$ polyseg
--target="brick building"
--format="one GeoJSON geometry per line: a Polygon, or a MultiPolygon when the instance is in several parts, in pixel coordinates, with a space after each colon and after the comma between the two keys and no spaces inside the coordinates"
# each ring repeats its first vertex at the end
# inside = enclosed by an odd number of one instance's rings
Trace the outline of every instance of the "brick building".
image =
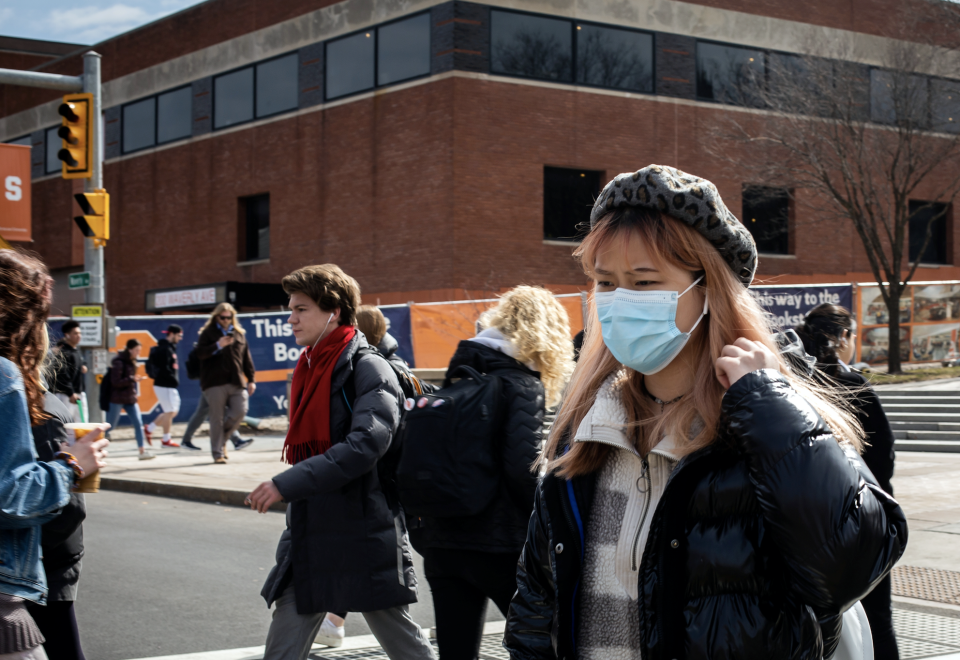
{"type": "MultiPolygon", "coordinates": [[[[812,230],[812,219],[775,199],[753,200],[754,181],[710,157],[704,147],[707,130],[729,112],[761,112],[725,103],[723,66],[761,70],[771,54],[804,54],[817,34],[877,48],[899,15],[894,0],[843,0],[788,3],[753,0],[487,0],[483,3],[442,0],[289,0],[211,0],[94,46],[103,55],[105,186],[111,195],[112,238],[105,252],[108,306],[115,315],[169,309],[150,291],[191,291],[212,283],[274,283],[298,265],[334,261],[358,278],[368,302],[447,301],[527,283],[575,292],[585,281],[570,255],[576,224],[584,218],[591,198],[612,175],[654,163],[669,164],[714,180],[731,210],[776,231],[764,237],[758,277],[783,283],[871,280],[865,254],[851,226],[812,230]]],[[[33,145],[33,244],[57,275],[60,305],[70,301],[64,282],[68,273],[83,269],[82,237],[73,224],[75,183],[59,177],[57,92],[0,85],[0,141],[33,145]]],[[[81,73],[81,46],[1,39],[0,66],[74,75],[81,73]]],[[[915,279],[960,279],[960,233],[950,213],[937,225],[934,248],[915,279]]],[[[876,103],[882,73],[867,55],[853,65],[865,86],[865,104],[876,103]]],[[[929,80],[932,101],[939,103],[937,81],[929,80]]]]}

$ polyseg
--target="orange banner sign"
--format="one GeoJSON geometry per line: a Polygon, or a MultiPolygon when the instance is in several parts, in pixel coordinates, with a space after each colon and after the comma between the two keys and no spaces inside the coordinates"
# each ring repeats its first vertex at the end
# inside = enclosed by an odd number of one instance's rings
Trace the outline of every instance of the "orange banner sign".
{"type": "Polygon", "coordinates": [[[32,240],[31,223],[31,150],[30,146],[0,144],[0,236],[9,241],[27,242],[32,240]]]}

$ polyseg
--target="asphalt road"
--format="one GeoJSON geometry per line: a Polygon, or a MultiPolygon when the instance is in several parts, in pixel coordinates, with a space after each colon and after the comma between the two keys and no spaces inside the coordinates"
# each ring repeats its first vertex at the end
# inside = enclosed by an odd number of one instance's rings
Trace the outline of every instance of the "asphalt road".
{"type": "MultiPolygon", "coordinates": [[[[271,616],[258,592],[273,563],[276,544],[284,525],[283,513],[260,515],[244,509],[148,496],[105,491],[87,496],[88,517],[84,524],[86,553],[80,582],[77,610],[85,656],[99,660],[123,660],[263,645],[271,616]]],[[[434,626],[433,606],[418,556],[416,568],[421,580],[420,602],[411,606],[413,618],[424,627],[434,626]]],[[[346,635],[370,634],[361,615],[347,616],[346,635]]],[[[488,619],[502,618],[492,603],[488,608],[488,619]]]]}

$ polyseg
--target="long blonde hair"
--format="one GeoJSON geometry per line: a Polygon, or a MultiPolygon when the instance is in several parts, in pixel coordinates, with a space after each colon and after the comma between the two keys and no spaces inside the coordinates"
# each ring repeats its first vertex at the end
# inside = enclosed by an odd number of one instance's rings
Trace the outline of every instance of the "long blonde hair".
{"type": "Polygon", "coordinates": [[[547,407],[553,408],[560,400],[565,386],[574,369],[572,339],[570,333],[569,318],[564,308],[548,290],[532,286],[518,286],[503,295],[496,306],[481,315],[480,324],[483,328],[495,328],[512,343],[516,351],[515,357],[520,363],[535,363],[545,390],[547,407]]]}
{"type": "Polygon", "coordinates": [[[619,388],[629,421],[628,430],[643,456],[665,435],[688,440],[677,442],[679,455],[686,455],[711,444],[717,439],[724,389],[715,376],[714,365],[724,346],[742,337],[762,344],[777,356],[782,374],[828,423],[838,441],[848,441],[860,450],[864,433],[840,397],[792,373],[775,345],[765,313],[726,264],[719,252],[697,231],[656,211],[633,207],[612,212],[602,217],[574,254],[587,274],[592,275],[596,255],[613,241],[623,241],[624,249],[630,232],[638,232],[656,263],[667,263],[704,276],[699,286],[709,300],[709,312],[689,339],[690,350],[683,353],[695,374],[692,392],[658,416],[659,408],[644,392],[642,374],[620,364],[603,342],[593,296],[591,292],[583,348],[556,422],[538,464],[566,478],[596,471],[604,464],[610,447],[599,443],[573,443],[564,456],[557,456],[561,439],[575,431],[595,401],[599,389],[608,377],[623,370],[619,388]]]}
{"type": "Polygon", "coordinates": [[[228,302],[222,302],[216,306],[211,315],[200,330],[200,334],[213,324],[219,323],[217,317],[223,312],[228,311],[233,314],[233,319],[232,323],[235,331],[241,335],[245,335],[245,331],[242,327],[239,321],[238,313],[234,307],[228,302]]]}

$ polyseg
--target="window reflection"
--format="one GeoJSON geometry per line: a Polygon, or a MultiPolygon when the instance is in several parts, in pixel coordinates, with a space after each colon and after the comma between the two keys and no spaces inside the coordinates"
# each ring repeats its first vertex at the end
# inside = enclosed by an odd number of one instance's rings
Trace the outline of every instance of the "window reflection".
{"type": "Polygon", "coordinates": [[[586,25],[577,25],[577,82],[592,85],[643,92],[653,92],[652,62],[653,58],[652,36],[645,33],[586,25]]]}
{"type": "Polygon", "coordinates": [[[400,81],[430,73],[430,14],[423,14],[391,24],[378,29],[377,39],[378,63],[377,84],[383,85],[400,81]]]}
{"type": "Polygon", "coordinates": [[[122,122],[123,134],[123,151],[126,153],[153,146],[155,142],[155,122],[156,116],[155,97],[124,106],[122,122]]]}
{"type": "Polygon", "coordinates": [[[758,252],[762,254],[789,254],[789,189],[755,185],[744,185],[742,189],[742,222],[751,233],[755,240],[758,252]]]}
{"type": "Polygon", "coordinates": [[[331,99],[372,88],[374,84],[374,32],[372,30],[327,43],[326,49],[326,98],[331,99]]]}
{"type": "Polygon", "coordinates": [[[256,114],[258,118],[297,108],[298,102],[298,57],[295,53],[290,55],[269,61],[257,66],[256,85],[257,89],[256,114]]]}
{"type": "Polygon", "coordinates": [[[491,70],[495,72],[565,82],[572,81],[572,42],[571,25],[569,21],[497,11],[491,12],[491,70]]]}
{"type": "Polygon", "coordinates": [[[870,78],[871,120],[881,123],[916,126],[920,127],[928,125],[928,100],[927,79],[922,76],[900,72],[872,69],[870,78]]]}
{"type": "Polygon", "coordinates": [[[45,139],[46,152],[45,163],[45,173],[51,173],[61,171],[62,167],[62,162],[58,159],[57,155],[62,146],[62,141],[57,132],[60,126],[56,126],[46,130],[45,139]]]}
{"type": "Polygon", "coordinates": [[[761,103],[757,92],[764,81],[765,69],[764,54],[758,50],[708,43],[697,43],[697,95],[701,98],[730,104],[756,106],[761,103]]]}
{"type": "Polygon", "coordinates": [[[960,133],[960,81],[941,79],[931,80],[931,93],[932,128],[937,131],[960,133]]]}
{"type": "Polygon", "coordinates": [[[157,98],[157,143],[162,143],[191,136],[192,129],[192,90],[189,86],[168,93],[160,94],[157,98]]]}
{"type": "Polygon", "coordinates": [[[254,109],[253,68],[250,67],[215,78],[214,83],[214,128],[223,128],[253,119],[254,109]]]}

